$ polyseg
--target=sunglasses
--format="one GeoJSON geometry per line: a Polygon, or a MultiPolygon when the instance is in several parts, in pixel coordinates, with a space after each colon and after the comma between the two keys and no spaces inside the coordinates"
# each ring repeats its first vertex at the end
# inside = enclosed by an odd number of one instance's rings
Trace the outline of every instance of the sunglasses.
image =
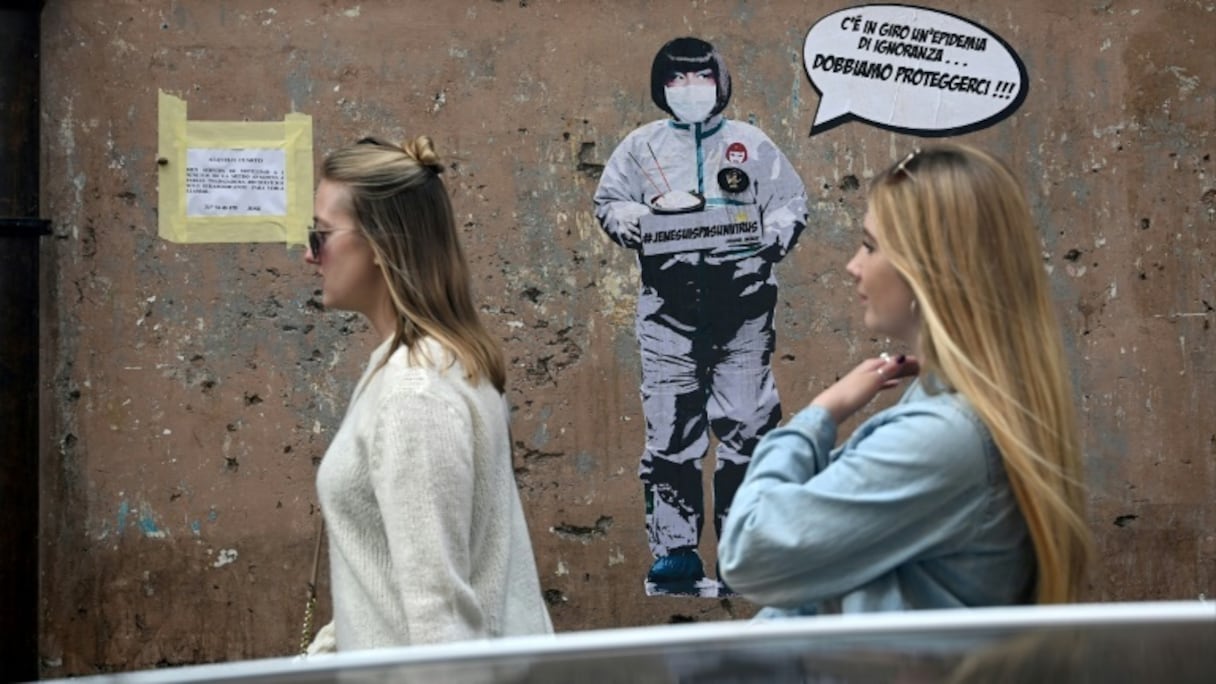
{"type": "Polygon", "coordinates": [[[910,179],[911,177],[911,173],[905,166],[921,153],[921,148],[915,148],[905,156],[894,168],[891,174],[893,178],[897,174],[902,173],[906,177],[910,179]]]}

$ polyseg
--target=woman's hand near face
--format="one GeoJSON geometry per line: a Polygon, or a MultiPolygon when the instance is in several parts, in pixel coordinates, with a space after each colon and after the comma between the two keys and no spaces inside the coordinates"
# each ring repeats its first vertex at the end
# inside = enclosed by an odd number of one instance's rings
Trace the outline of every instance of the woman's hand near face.
{"type": "Polygon", "coordinates": [[[865,360],[827,389],[820,393],[810,404],[827,410],[838,425],[867,404],[881,391],[899,386],[901,378],[917,376],[919,369],[919,363],[914,357],[906,356],[890,357],[884,356],[865,360]]]}

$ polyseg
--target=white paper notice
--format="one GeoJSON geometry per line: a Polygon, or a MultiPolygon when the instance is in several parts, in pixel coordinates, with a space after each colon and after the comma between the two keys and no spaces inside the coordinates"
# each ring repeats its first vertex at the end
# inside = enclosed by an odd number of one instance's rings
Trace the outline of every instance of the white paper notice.
{"type": "Polygon", "coordinates": [[[287,214],[286,168],[286,152],[282,149],[196,149],[187,149],[186,167],[186,213],[188,217],[215,216],[281,216],[287,214]]]}

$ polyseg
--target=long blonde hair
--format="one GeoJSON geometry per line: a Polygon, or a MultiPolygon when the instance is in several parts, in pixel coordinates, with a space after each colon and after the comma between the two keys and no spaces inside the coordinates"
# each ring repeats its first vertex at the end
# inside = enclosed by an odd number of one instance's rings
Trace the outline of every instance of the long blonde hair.
{"type": "Polygon", "coordinates": [[[922,322],[918,347],[922,371],[934,374],[966,397],[992,434],[1031,537],[1037,561],[1036,596],[1038,604],[1076,601],[1083,584],[1092,541],[1085,519],[1080,442],[1073,393],[1063,349],[1060,326],[1051,301],[1037,234],[1020,184],[1004,164],[980,150],[961,145],[944,145],[913,153],[876,178],[869,192],[869,207],[876,217],[882,249],[911,287],[922,322]]]}
{"type": "Polygon", "coordinates": [[[506,374],[499,346],[484,328],[472,300],[471,275],[455,226],[452,207],[445,187],[439,175],[444,170],[429,136],[419,136],[399,146],[373,137],[331,153],[323,162],[321,178],[345,185],[359,229],[369,242],[377,259],[396,313],[395,332],[389,353],[405,345],[415,363],[427,351],[417,343],[426,336],[434,339],[464,367],[468,378],[476,382],[486,377],[500,393],[505,390],[506,374]]]}

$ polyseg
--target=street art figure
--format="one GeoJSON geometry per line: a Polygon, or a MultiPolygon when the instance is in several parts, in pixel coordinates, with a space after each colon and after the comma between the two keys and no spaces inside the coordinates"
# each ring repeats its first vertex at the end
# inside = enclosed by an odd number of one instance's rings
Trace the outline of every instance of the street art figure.
{"type": "Polygon", "coordinates": [[[647,593],[719,593],[717,584],[707,579],[697,550],[704,518],[702,471],[711,429],[718,441],[713,486],[714,526],[718,533],[757,441],[781,419],[780,404],[770,365],[775,343],[773,319],[778,290],[773,268],[792,248],[806,224],[806,195],[803,183],[783,154],[759,128],[721,115],[731,96],[731,77],[721,56],[709,42],[686,36],[669,41],[656,53],[651,70],[651,95],[655,105],[672,116],[638,127],[621,142],[607,162],[594,198],[596,216],[606,233],[619,245],[637,251],[641,278],[636,323],[641,362],[641,395],[647,437],[639,470],[646,503],[648,540],[654,560],[647,577],[647,593]]]}

